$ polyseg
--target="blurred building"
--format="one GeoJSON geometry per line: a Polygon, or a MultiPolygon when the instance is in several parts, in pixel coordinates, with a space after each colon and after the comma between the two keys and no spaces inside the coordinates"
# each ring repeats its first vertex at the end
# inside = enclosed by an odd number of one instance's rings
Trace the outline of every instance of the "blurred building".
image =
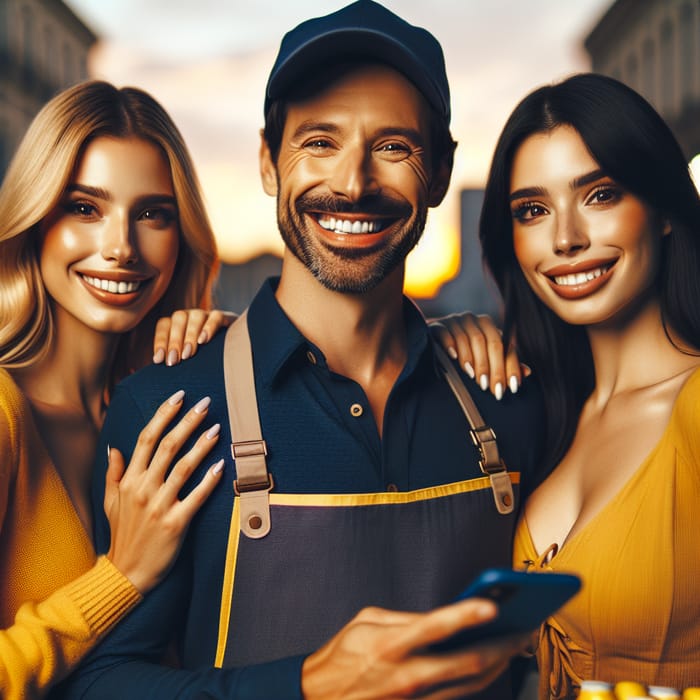
{"type": "Polygon", "coordinates": [[[246,309],[265,279],[272,276],[277,276],[281,273],[282,261],[280,257],[270,254],[264,254],[242,264],[222,264],[218,275],[213,294],[215,308],[232,311],[239,313],[246,309]]]}
{"type": "Polygon", "coordinates": [[[97,37],[61,0],[0,0],[0,177],[3,173],[29,123],[43,104],[60,90],[87,78],[87,54],[97,37]]]}
{"type": "Polygon", "coordinates": [[[696,0],[616,0],[585,39],[585,47],[591,57],[593,70],[620,79],[642,94],[660,113],[671,127],[685,152],[688,162],[700,152],[700,3],[696,0]]]}
{"type": "Polygon", "coordinates": [[[479,219],[484,193],[482,189],[463,189],[460,193],[460,268],[456,277],[443,285],[438,295],[432,299],[416,299],[418,304],[427,317],[435,317],[466,310],[478,313],[485,313],[497,318],[500,314],[500,297],[494,282],[484,271],[478,234],[479,219]]]}

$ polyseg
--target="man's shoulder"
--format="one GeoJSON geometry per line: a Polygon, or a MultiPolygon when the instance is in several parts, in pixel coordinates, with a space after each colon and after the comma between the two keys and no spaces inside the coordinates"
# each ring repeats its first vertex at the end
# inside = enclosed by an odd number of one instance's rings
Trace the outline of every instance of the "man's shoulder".
{"type": "Polygon", "coordinates": [[[159,403],[179,389],[196,389],[220,381],[223,370],[223,353],[225,330],[222,329],[207,343],[198,347],[197,353],[192,357],[173,366],[162,364],[151,364],[138,370],[127,377],[117,385],[112,402],[121,402],[126,395],[138,403],[144,402],[149,403],[154,399],[159,403]]]}

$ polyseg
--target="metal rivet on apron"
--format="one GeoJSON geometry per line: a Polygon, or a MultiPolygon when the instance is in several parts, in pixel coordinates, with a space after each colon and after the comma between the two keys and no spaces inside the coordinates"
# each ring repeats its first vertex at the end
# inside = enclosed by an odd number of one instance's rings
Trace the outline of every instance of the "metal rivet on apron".
{"type": "Polygon", "coordinates": [[[262,525],[262,520],[260,516],[250,516],[248,523],[250,528],[254,530],[260,529],[262,525]]]}
{"type": "Polygon", "coordinates": [[[363,406],[358,403],[353,403],[350,408],[350,412],[353,417],[359,417],[363,415],[363,410],[364,412],[363,406]]]}
{"type": "Polygon", "coordinates": [[[309,350],[306,352],[306,356],[308,360],[311,364],[317,364],[317,359],[313,352],[309,350]]]}
{"type": "Polygon", "coordinates": [[[398,490],[399,490],[397,485],[393,483],[391,483],[386,486],[386,491],[389,492],[398,492],[398,490]]]}
{"type": "Polygon", "coordinates": [[[502,501],[505,506],[510,507],[512,504],[512,499],[510,495],[506,494],[502,496],[502,501]]]}

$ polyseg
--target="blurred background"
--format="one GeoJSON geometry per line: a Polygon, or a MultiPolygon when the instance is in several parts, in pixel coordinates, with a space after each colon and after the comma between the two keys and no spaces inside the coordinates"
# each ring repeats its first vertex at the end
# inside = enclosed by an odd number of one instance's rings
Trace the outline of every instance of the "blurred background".
{"type": "MultiPolygon", "coordinates": [[[[263,194],[259,181],[257,159],[264,87],[283,33],[305,19],[343,7],[344,0],[297,0],[293,4],[267,0],[0,0],[0,177],[33,115],[56,91],[87,78],[102,78],[121,85],[136,85],[149,91],[167,108],[182,131],[195,160],[224,264],[216,287],[217,306],[241,312],[266,276],[279,272],[282,246],[276,226],[274,201],[263,194]]],[[[497,292],[483,274],[476,232],[483,187],[495,141],[510,110],[531,89],[582,70],[595,70],[624,80],[651,101],[673,128],[700,182],[700,0],[489,0],[385,0],[385,5],[409,21],[430,29],[443,44],[452,92],[453,111],[452,132],[459,143],[450,193],[441,207],[431,212],[425,235],[408,260],[406,290],[430,317],[464,309],[499,314],[497,292]]]]}

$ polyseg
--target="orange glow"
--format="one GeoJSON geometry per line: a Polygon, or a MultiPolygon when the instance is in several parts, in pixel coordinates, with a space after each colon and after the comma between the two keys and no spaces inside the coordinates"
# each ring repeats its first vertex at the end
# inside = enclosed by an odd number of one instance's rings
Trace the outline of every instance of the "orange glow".
{"type": "Polygon", "coordinates": [[[405,291],[408,296],[419,298],[431,298],[437,295],[442,285],[456,276],[460,268],[460,241],[459,234],[455,226],[449,221],[439,220],[436,215],[434,220],[429,221],[422,239],[419,244],[408,257],[406,270],[405,291]]]}

